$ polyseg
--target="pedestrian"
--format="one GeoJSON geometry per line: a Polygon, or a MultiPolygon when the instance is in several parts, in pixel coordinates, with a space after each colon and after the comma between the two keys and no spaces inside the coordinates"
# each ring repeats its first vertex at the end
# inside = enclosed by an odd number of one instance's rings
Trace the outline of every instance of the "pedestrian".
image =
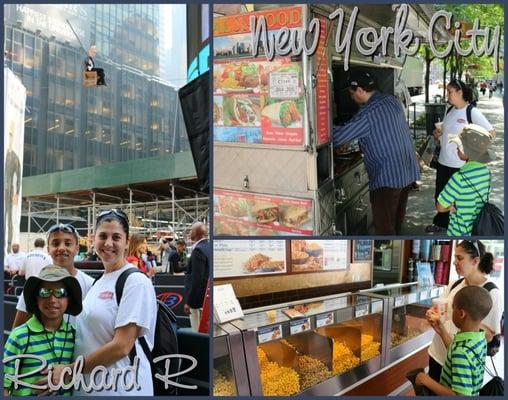
{"type": "Polygon", "coordinates": [[[100,86],[102,85],[106,86],[104,69],[102,68],[96,68],[94,58],[97,54],[97,50],[96,46],[91,46],[88,52],[87,58],[85,60],[85,69],[88,71],[96,71],[97,73],[97,85],[100,86]]]}
{"type": "Polygon", "coordinates": [[[504,93],[503,92],[503,83],[501,80],[498,84],[500,94],[504,93]]]}
{"type": "Polygon", "coordinates": [[[34,250],[28,253],[18,273],[26,279],[30,278],[32,276],[38,276],[43,267],[47,265],[52,264],[52,260],[50,256],[44,251],[45,240],[41,238],[37,238],[34,242],[34,250]]]}
{"type": "MultiPolygon", "coordinates": [[[[492,138],[496,137],[492,126],[484,116],[479,109],[469,104],[473,101],[473,95],[471,89],[463,82],[459,80],[454,80],[447,85],[447,101],[450,105],[446,112],[440,129],[436,128],[433,133],[436,140],[439,140],[441,148],[436,169],[436,178],[434,198],[436,204],[439,196],[448,182],[451,176],[464,166],[465,161],[460,159],[457,152],[457,146],[449,142],[449,136],[461,132],[468,123],[472,123],[481,126],[491,133],[492,138]]],[[[445,233],[448,228],[450,216],[449,212],[437,212],[433,219],[433,223],[425,228],[425,232],[437,234],[445,233]]]]}
{"type": "Polygon", "coordinates": [[[483,385],[487,344],[484,331],[480,328],[482,321],[489,313],[493,304],[488,291],[478,286],[469,286],[461,289],[457,292],[452,303],[452,320],[459,330],[453,337],[449,335],[440,322],[439,316],[432,318],[431,325],[444,342],[448,350],[439,381],[422,372],[416,376],[416,385],[423,385],[436,395],[441,396],[452,396],[456,395],[467,396],[478,396],[483,385]]]}
{"type": "MultiPolygon", "coordinates": [[[[19,376],[24,384],[34,384],[43,378],[38,362],[21,361],[20,366],[16,366],[15,359],[8,361],[6,357],[12,357],[28,354],[36,355],[43,358],[48,365],[67,364],[73,361],[75,341],[75,330],[69,322],[64,320],[64,313],[75,316],[82,311],[82,296],[80,284],[76,278],[70,275],[66,269],[55,265],[49,265],[42,268],[38,276],[30,276],[25,284],[23,294],[28,312],[32,314],[30,319],[12,330],[4,346],[4,396],[33,396],[38,394],[32,388],[23,386],[16,387],[10,376],[19,376]]],[[[62,389],[53,394],[68,396],[72,395],[72,389],[64,390],[62,389]]]]}
{"type": "MultiPolygon", "coordinates": [[[[53,264],[63,267],[69,272],[69,274],[77,279],[80,285],[83,299],[93,284],[93,278],[82,271],[77,269],[74,264],[74,258],[79,250],[79,235],[76,229],[73,225],[60,223],[49,228],[47,237],[48,247],[48,253],[52,260],[53,264]]],[[[31,316],[27,309],[23,294],[19,298],[16,308],[17,310],[13,325],[14,328],[26,322],[31,316]]],[[[71,316],[68,322],[75,327],[75,317],[71,316]]]]}
{"type": "Polygon", "coordinates": [[[4,271],[8,273],[8,274],[12,276],[16,275],[22,266],[26,257],[26,253],[20,251],[20,245],[17,243],[13,243],[11,247],[12,252],[8,254],[5,259],[4,266],[4,271]]]}
{"type": "Polygon", "coordinates": [[[173,238],[169,237],[164,237],[159,240],[159,244],[158,249],[160,253],[161,257],[161,263],[163,272],[168,273],[172,276],[173,272],[170,267],[169,258],[173,251],[173,247],[171,245],[173,238]]]}
{"type": "Polygon", "coordinates": [[[348,91],[353,101],[361,107],[359,112],[345,125],[334,129],[333,138],[334,146],[342,145],[357,139],[362,150],[369,180],[370,199],[375,230],[377,235],[399,235],[405,215],[408,195],[409,191],[420,178],[419,166],[416,157],[416,152],[411,137],[409,126],[406,120],[404,111],[399,101],[393,96],[382,93],[374,89],[374,80],[368,72],[354,71],[348,78],[348,91]]]}
{"type": "MultiPolygon", "coordinates": [[[[129,357],[131,350],[135,349],[139,362],[136,381],[139,386],[139,390],[128,390],[121,384],[107,388],[96,387],[87,393],[81,386],[75,396],[153,396],[152,374],[150,364],[137,338],[144,336],[151,352],[153,346],[157,311],[155,290],[150,280],[142,273],[131,273],[126,280],[121,299],[118,305],[116,295],[116,283],[121,274],[133,266],[125,259],[129,238],[129,223],[127,215],[120,209],[105,210],[98,214],[95,227],[94,246],[103,263],[105,272],[93,285],[83,302],[83,310],[77,320],[75,357],[84,356],[83,371],[86,386],[90,385],[91,373],[97,366],[108,372],[112,380],[116,371],[125,371],[131,364],[129,357]]],[[[66,364],[53,369],[53,382],[59,382],[66,364]]]]}
{"type": "Polygon", "coordinates": [[[439,213],[450,213],[447,234],[451,236],[468,236],[472,234],[474,222],[489,199],[491,191],[491,173],[485,163],[496,159],[495,153],[489,149],[492,142],[492,138],[489,132],[478,126],[478,130],[464,129],[460,135],[450,140],[458,146],[457,151],[459,159],[466,162],[458,171],[454,173],[438,196],[436,208],[439,213]]]}
{"type": "Polygon", "coordinates": [[[197,222],[192,225],[191,230],[190,237],[194,244],[185,274],[184,312],[190,316],[191,327],[194,331],[198,331],[201,318],[201,313],[210,272],[210,265],[211,249],[210,244],[207,238],[207,231],[206,227],[203,223],[197,222]]]}
{"type": "Polygon", "coordinates": [[[152,276],[154,272],[150,269],[144,259],[144,254],[146,258],[147,250],[147,244],[146,237],[140,234],[134,234],[130,236],[127,255],[127,261],[138,268],[142,272],[148,275],[152,276]]]}
{"type": "MultiPolygon", "coordinates": [[[[452,306],[454,297],[458,291],[464,287],[471,286],[482,286],[488,289],[488,285],[493,285],[493,287],[489,292],[493,306],[487,316],[482,319],[482,328],[486,336],[487,342],[491,341],[493,337],[501,332],[500,322],[503,314],[503,299],[502,294],[489,276],[494,270],[494,257],[492,253],[487,252],[483,243],[479,241],[473,241],[463,240],[455,248],[454,264],[458,275],[463,277],[457,281],[450,283],[440,298],[447,301],[447,318],[442,328],[452,337],[457,333],[459,329],[450,317],[452,314],[452,306]]],[[[441,336],[435,334],[428,350],[429,356],[429,376],[435,380],[439,381],[441,374],[442,367],[445,363],[447,351],[445,344],[441,336]]]]}
{"type": "Polygon", "coordinates": [[[176,273],[185,272],[186,270],[186,243],[184,239],[179,239],[176,243],[174,252],[173,250],[169,257],[169,261],[172,274],[176,273]]]}
{"type": "Polygon", "coordinates": [[[492,83],[489,83],[488,88],[489,92],[489,96],[488,96],[490,100],[493,96],[493,92],[495,91],[495,89],[492,83]]]}
{"type": "Polygon", "coordinates": [[[482,81],[480,84],[480,90],[483,96],[484,95],[485,95],[487,87],[487,85],[485,81],[482,81]]]}

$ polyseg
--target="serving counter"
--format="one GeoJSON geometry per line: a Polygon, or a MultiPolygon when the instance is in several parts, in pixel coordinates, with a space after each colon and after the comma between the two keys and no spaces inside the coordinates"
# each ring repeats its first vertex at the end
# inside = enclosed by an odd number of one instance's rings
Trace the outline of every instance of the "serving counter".
{"type": "Polygon", "coordinates": [[[235,386],[236,394],[247,394],[246,381],[251,396],[290,396],[294,395],[315,396],[327,396],[345,392],[361,381],[365,382],[382,369],[389,367],[430,342],[433,332],[425,319],[425,312],[431,305],[431,299],[440,295],[442,287],[420,288],[416,285],[399,285],[393,287],[317,298],[255,309],[247,310],[243,318],[215,328],[214,341],[214,368],[235,386]],[[248,376],[240,376],[240,367],[248,376]]]}

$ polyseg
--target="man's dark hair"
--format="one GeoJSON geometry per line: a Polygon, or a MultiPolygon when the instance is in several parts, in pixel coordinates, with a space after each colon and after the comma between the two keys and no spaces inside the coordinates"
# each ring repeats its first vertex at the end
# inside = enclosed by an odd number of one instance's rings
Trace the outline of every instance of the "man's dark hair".
{"type": "Polygon", "coordinates": [[[474,321],[482,321],[489,313],[492,307],[492,299],[489,293],[485,288],[478,286],[466,286],[457,292],[454,297],[454,301],[456,308],[460,309],[465,311],[470,319],[474,321]]]}
{"type": "Polygon", "coordinates": [[[35,239],[34,243],[34,247],[39,248],[44,248],[45,244],[45,240],[41,238],[36,238],[38,239],[35,239]]]}

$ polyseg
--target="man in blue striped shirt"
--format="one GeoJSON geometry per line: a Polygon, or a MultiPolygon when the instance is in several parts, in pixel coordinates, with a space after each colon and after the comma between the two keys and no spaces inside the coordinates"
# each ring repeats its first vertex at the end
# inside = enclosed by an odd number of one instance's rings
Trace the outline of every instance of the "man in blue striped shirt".
{"type": "Polygon", "coordinates": [[[360,110],[346,125],[334,129],[333,138],[334,146],[338,146],[358,139],[369,178],[370,200],[376,234],[387,235],[399,234],[405,214],[409,190],[413,187],[415,181],[420,180],[420,172],[409,128],[402,106],[394,96],[384,94],[374,90],[374,81],[369,73],[355,70],[348,78],[348,91],[353,101],[361,106],[360,110]]]}

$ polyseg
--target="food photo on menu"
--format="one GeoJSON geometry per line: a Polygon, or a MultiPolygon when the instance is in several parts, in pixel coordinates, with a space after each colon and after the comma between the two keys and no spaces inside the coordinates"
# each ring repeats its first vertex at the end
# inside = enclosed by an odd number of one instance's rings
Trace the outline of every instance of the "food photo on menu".
{"type": "Polygon", "coordinates": [[[391,236],[504,237],[504,150],[503,53],[504,5],[500,2],[492,4],[450,4],[438,2],[421,4],[319,4],[215,4],[213,17],[213,74],[214,218],[216,235],[235,236],[299,235],[316,236],[391,236]],[[216,206],[221,196],[254,200],[263,204],[249,204],[247,215],[233,216],[216,206]]]}
{"type": "Polygon", "coordinates": [[[213,342],[214,396],[332,396],[499,395],[503,394],[504,364],[504,240],[435,239],[429,240],[404,240],[274,239],[214,240],[214,331],[213,342]],[[451,378],[447,370],[458,361],[471,369],[451,378]],[[475,342],[478,355],[472,358],[468,347],[475,342]],[[271,264],[285,266],[275,271],[270,268],[271,264]],[[466,378],[475,386],[462,386],[466,378]],[[481,374],[474,373],[472,367],[480,369],[481,374]]]}

